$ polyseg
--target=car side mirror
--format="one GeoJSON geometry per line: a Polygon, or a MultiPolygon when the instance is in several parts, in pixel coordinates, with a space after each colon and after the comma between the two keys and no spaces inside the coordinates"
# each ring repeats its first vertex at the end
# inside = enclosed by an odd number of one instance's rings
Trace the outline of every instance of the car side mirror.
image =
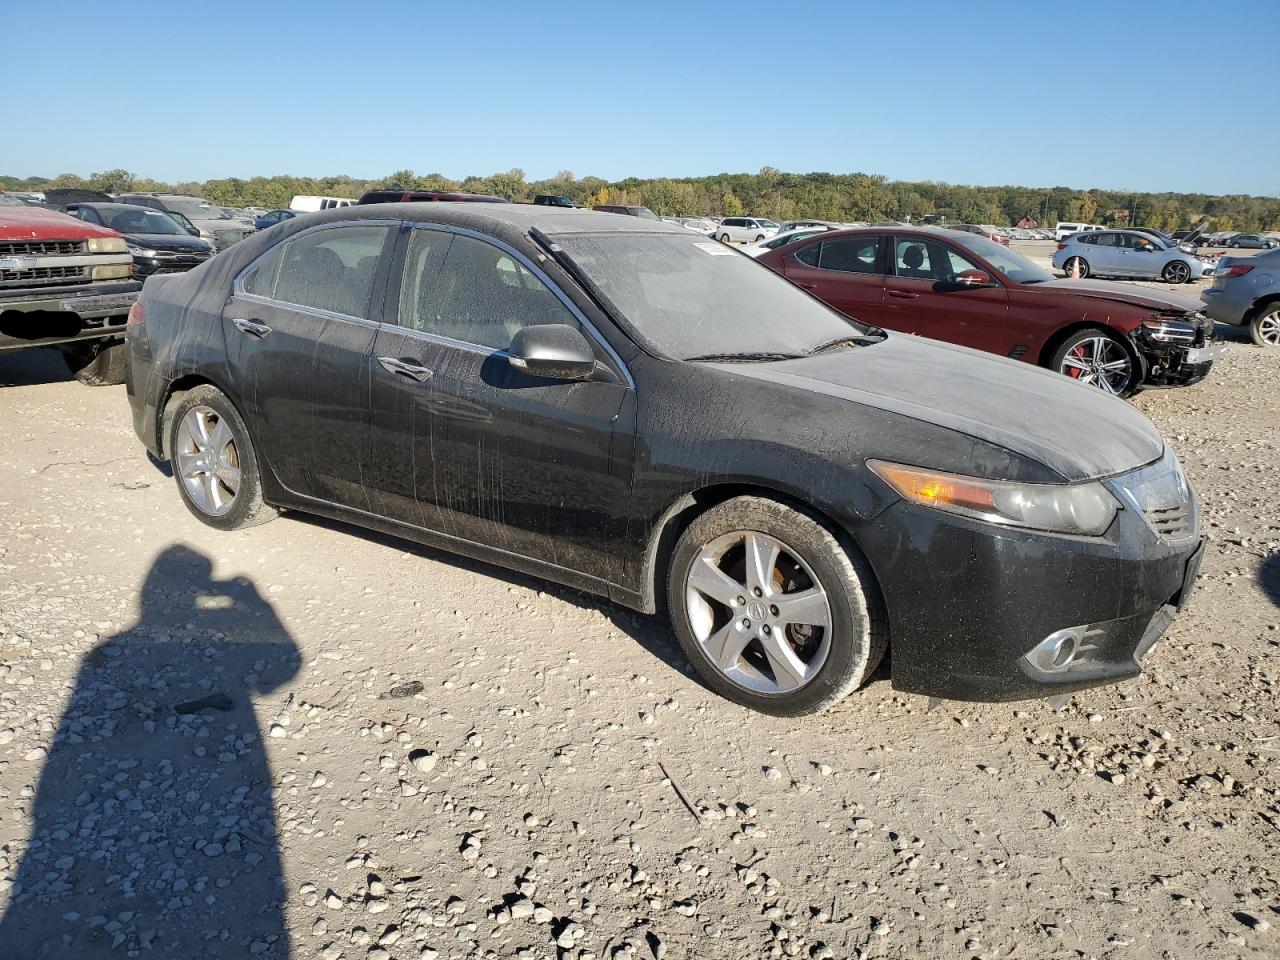
{"type": "Polygon", "coordinates": [[[581,332],[568,324],[546,324],[526,327],[517,332],[507,352],[509,364],[516,369],[533,376],[550,379],[574,381],[591,379],[596,370],[597,362],[592,348],[581,332]]]}
{"type": "Polygon", "coordinates": [[[992,285],[992,278],[988,273],[975,269],[969,269],[955,276],[954,281],[957,287],[964,288],[980,288],[992,285]]]}

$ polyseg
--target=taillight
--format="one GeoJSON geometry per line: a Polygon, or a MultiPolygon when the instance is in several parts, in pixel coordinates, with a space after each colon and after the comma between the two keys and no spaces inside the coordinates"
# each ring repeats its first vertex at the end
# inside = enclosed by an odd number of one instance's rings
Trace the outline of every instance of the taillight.
{"type": "Polygon", "coordinates": [[[1067,244],[1060,242],[1058,243],[1057,244],[1057,249],[1060,250],[1066,249],[1067,245],[1067,244]]]}
{"type": "Polygon", "coordinates": [[[145,320],[143,304],[139,301],[135,301],[131,306],[127,316],[126,327],[131,327],[143,324],[145,320]]]}
{"type": "Polygon", "coordinates": [[[1223,274],[1228,277],[1240,277],[1246,275],[1254,269],[1254,265],[1244,264],[1235,264],[1228,267],[1223,274]]]}

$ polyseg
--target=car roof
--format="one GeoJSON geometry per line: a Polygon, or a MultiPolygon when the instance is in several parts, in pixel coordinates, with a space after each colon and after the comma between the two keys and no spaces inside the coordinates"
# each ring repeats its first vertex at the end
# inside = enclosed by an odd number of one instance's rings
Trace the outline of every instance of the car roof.
{"type": "MultiPolygon", "coordinates": [[[[114,202],[86,201],[80,201],[67,204],[68,208],[91,208],[99,210],[114,211],[137,211],[140,209],[137,205],[133,204],[114,202]]],[[[163,211],[148,210],[148,208],[140,208],[143,210],[154,213],[163,211]]]]}
{"type": "Polygon", "coordinates": [[[483,229],[487,223],[493,227],[508,226],[524,234],[535,228],[549,235],[601,233],[666,233],[688,237],[689,231],[680,226],[663,221],[621,216],[607,212],[530,204],[450,202],[427,203],[410,202],[357,205],[308,214],[307,223],[311,225],[331,221],[370,219],[376,220],[397,219],[415,222],[441,223],[483,229]]]}

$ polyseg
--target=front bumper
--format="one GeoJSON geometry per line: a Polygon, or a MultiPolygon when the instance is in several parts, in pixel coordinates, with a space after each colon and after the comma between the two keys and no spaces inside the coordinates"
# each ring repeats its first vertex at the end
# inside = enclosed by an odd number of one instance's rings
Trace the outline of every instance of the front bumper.
{"type": "Polygon", "coordinates": [[[1051,535],[994,526],[899,501],[854,534],[877,575],[889,616],[892,684],[907,692],[958,700],[1007,701],[1054,696],[1133,677],[1141,672],[1141,660],[1189,596],[1198,568],[1201,542],[1196,532],[1176,543],[1162,541],[1132,507],[1122,508],[1107,535],[1095,538],[1051,535]],[[1079,630],[1090,648],[1060,673],[1036,668],[1033,652],[1047,637],[1070,628],[1079,630]]]}
{"type": "Polygon", "coordinates": [[[122,334],[127,314],[143,284],[131,279],[61,287],[47,287],[22,291],[7,291],[0,296],[0,351],[50,345],[122,334]]]}
{"type": "MultiPolygon", "coordinates": [[[[1131,340],[1142,360],[1141,381],[1144,387],[1155,388],[1187,386],[1202,381],[1208,374],[1214,361],[1224,353],[1226,348],[1222,342],[1215,342],[1212,320],[1198,314],[1191,322],[1195,332],[1188,343],[1156,339],[1150,332],[1141,326],[1131,334],[1131,340]]],[[[1180,326],[1188,321],[1180,321],[1180,326]]]]}

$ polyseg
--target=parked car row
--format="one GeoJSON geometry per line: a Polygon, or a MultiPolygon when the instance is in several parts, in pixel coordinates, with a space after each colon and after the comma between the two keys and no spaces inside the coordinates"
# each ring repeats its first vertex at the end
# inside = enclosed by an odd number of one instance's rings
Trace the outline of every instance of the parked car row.
{"type": "Polygon", "coordinates": [[[367,204],[287,220],[228,249],[199,271],[151,277],[128,318],[129,398],[136,434],[153,457],[172,463],[178,496],[195,517],[221,531],[251,526],[288,509],[330,516],[557,581],[651,614],[665,608],[685,654],[713,690],[757,710],[791,716],[825,709],[867,681],[888,649],[893,687],[931,696],[990,701],[1055,696],[1139,674],[1142,659],[1188,600],[1203,552],[1199,504],[1174,453],[1143,414],[1116,397],[1143,383],[1195,381],[1212,360],[1208,320],[1162,294],[1056,279],[1005,246],[973,233],[897,225],[821,231],[752,259],[683,227],[645,218],[535,205],[418,203],[396,208],[367,204]]]}

